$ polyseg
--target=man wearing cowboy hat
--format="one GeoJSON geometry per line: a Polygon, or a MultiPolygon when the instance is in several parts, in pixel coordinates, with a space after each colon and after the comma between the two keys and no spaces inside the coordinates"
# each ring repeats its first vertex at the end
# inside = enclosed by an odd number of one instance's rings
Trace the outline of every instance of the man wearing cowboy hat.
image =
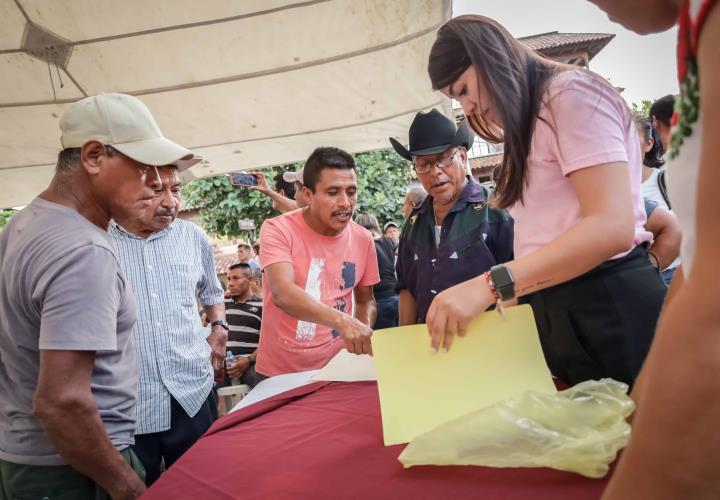
{"type": "Polygon", "coordinates": [[[399,325],[423,323],[434,296],[450,287],[480,275],[495,265],[513,259],[513,222],[506,211],[490,208],[487,199],[490,192],[466,173],[467,150],[472,146],[473,136],[464,121],[457,129],[452,121],[434,109],[427,113],[417,113],[409,131],[409,149],[393,138],[389,140],[397,153],[412,163],[418,178],[428,195],[426,199],[413,209],[401,232],[397,266],[398,287],[400,291],[399,310],[399,325]]]}

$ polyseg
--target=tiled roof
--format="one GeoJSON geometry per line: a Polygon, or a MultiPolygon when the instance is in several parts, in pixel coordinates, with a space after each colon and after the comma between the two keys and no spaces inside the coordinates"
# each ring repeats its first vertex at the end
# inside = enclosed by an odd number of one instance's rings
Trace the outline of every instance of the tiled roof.
{"type": "Polygon", "coordinates": [[[470,159],[470,165],[472,170],[487,169],[491,169],[495,167],[500,166],[503,157],[503,153],[499,153],[497,154],[489,155],[470,159]]]}
{"type": "Polygon", "coordinates": [[[588,51],[589,59],[591,59],[615,37],[615,34],[598,33],[562,33],[556,31],[517,39],[530,48],[535,50],[546,56],[551,57],[583,49],[588,51]]]}
{"type": "Polygon", "coordinates": [[[214,254],[216,274],[220,275],[223,274],[227,274],[229,266],[230,266],[238,262],[238,258],[236,254],[232,252],[232,254],[214,254]]]}

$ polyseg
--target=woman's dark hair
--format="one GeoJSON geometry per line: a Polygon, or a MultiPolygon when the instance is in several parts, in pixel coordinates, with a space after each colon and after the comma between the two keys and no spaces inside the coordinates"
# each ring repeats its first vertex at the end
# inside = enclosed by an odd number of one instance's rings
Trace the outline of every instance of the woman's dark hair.
{"type": "Polygon", "coordinates": [[[440,89],[455,82],[462,73],[472,64],[484,80],[500,122],[502,131],[476,116],[467,116],[468,122],[478,135],[490,142],[505,142],[503,160],[496,179],[495,205],[506,208],[521,200],[528,176],[528,154],[543,94],[551,77],[561,70],[561,66],[538,55],[513,38],[502,26],[493,20],[482,16],[468,15],[452,19],[440,29],[429,56],[428,71],[434,89],[440,89]]]}
{"type": "Polygon", "coordinates": [[[342,169],[350,169],[355,170],[356,166],[353,157],[348,153],[338,148],[332,147],[317,147],[306,161],[303,168],[303,177],[304,183],[314,194],[317,182],[320,178],[321,171],[327,168],[342,169]]]}
{"type": "Polygon", "coordinates": [[[649,110],[649,118],[655,117],[656,120],[662,122],[668,129],[671,125],[671,120],[674,112],[675,98],[673,95],[667,95],[661,98],[660,98],[653,102],[649,110]]]}
{"type": "Polygon", "coordinates": [[[643,160],[643,164],[648,167],[654,168],[658,168],[664,165],[664,161],[662,158],[664,154],[664,150],[662,142],[656,129],[652,126],[652,122],[647,118],[640,116],[634,116],[635,122],[638,128],[642,133],[644,141],[653,140],[653,146],[649,151],[645,153],[643,160]]]}

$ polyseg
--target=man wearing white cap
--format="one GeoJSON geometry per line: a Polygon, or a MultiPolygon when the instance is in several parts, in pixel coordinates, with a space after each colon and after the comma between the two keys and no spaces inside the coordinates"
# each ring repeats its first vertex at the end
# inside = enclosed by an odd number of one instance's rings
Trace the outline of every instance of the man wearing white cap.
{"type": "Polygon", "coordinates": [[[184,168],[198,161],[191,152],[164,137],[146,106],[134,97],[118,94],[100,94],[71,104],[60,120],[62,148],[51,185],[10,221],[0,235],[0,453],[0,498],[15,498],[104,498],[127,499],[137,497],[144,489],[142,467],[130,447],[133,443],[138,368],[132,332],[136,317],[135,301],[106,232],[111,217],[139,217],[151,202],[160,182],[155,165],[175,165],[184,168]]]}
{"type": "Polygon", "coordinates": [[[304,194],[303,193],[303,188],[305,184],[303,175],[304,171],[304,167],[296,171],[287,171],[283,173],[283,181],[294,184],[295,190],[295,194],[294,198],[297,204],[298,208],[303,208],[307,207],[309,203],[304,194]]]}
{"type": "Polygon", "coordinates": [[[259,172],[250,173],[258,180],[258,186],[247,186],[248,188],[253,189],[271,198],[274,208],[278,210],[281,214],[300,208],[305,208],[309,203],[303,192],[303,168],[296,171],[287,171],[282,174],[282,180],[294,186],[294,198],[292,199],[279,192],[272,189],[268,184],[263,174],[259,172]]]}

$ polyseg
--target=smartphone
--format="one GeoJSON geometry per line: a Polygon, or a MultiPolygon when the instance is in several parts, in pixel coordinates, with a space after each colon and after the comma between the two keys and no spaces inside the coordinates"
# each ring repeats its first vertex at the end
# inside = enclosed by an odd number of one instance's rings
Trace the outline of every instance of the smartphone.
{"type": "Polygon", "coordinates": [[[256,177],[250,174],[238,172],[233,172],[235,173],[228,174],[231,184],[235,186],[257,186],[258,184],[256,177]]]}

